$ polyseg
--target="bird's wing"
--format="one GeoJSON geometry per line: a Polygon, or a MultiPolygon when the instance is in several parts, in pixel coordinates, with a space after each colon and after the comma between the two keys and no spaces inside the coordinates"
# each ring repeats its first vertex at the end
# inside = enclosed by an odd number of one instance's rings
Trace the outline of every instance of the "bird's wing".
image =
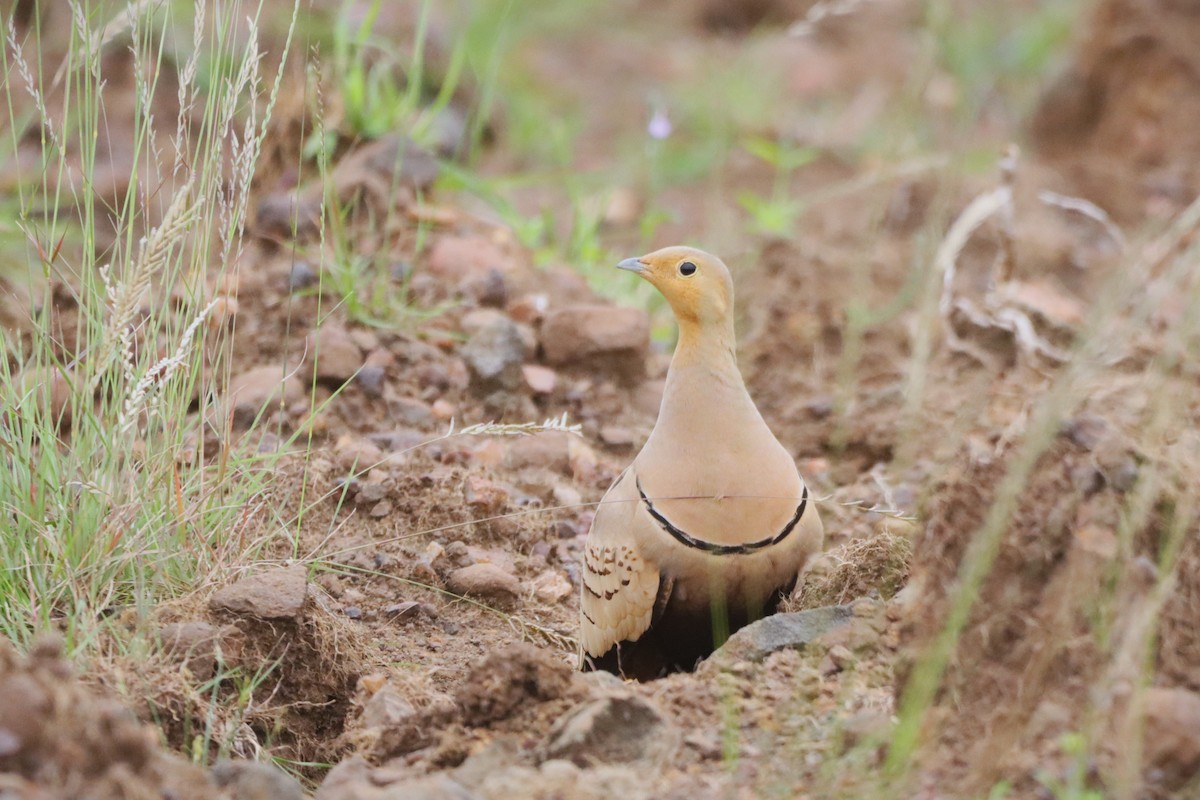
{"type": "Polygon", "coordinates": [[[637,641],[649,628],[653,620],[660,587],[660,572],[656,565],[647,562],[639,547],[636,532],[641,520],[634,470],[631,465],[613,484],[598,507],[584,550],[581,597],[581,646],[586,655],[600,657],[616,644],[623,641],[637,641]]]}

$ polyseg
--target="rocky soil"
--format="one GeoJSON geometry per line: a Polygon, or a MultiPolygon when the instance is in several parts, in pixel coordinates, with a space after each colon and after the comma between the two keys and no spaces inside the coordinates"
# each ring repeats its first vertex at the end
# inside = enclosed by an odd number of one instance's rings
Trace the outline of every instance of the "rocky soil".
{"type": "MultiPolygon", "coordinates": [[[[68,666],[52,638],[25,655],[0,645],[0,796],[315,798],[857,797],[877,790],[897,740],[905,686],[938,648],[983,535],[991,535],[993,563],[979,578],[979,600],[962,614],[904,796],[1048,796],[1074,779],[1080,760],[1068,737],[1091,732],[1081,783],[1109,797],[1197,796],[1200,776],[1200,529],[1194,516],[1200,410],[1195,361],[1169,352],[1191,310],[1134,298],[1093,369],[1059,399],[1065,352],[1084,340],[1111,278],[1130,268],[1101,225],[1037,202],[1043,188],[1089,196],[1128,226],[1175,214],[1195,193],[1195,131],[1183,122],[1200,97],[1187,69],[1192,13],[1164,0],[1144,8],[1101,2],[1061,83],[1052,84],[1029,126],[1032,151],[1018,161],[1013,224],[985,223],[958,255],[951,309],[930,328],[912,278],[911,265],[934,251],[919,233],[1006,179],[930,172],[870,181],[864,194],[833,193],[804,214],[794,237],[743,243],[737,262],[743,373],[767,420],[793,454],[820,501],[828,545],[782,614],[744,630],[694,672],[643,684],[574,671],[580,549],[596,501],[651,431],[670,354],[647,311],[611,302],[568,265],[539,265],[510,229],[435,191],[438,160],[398,134],[350,148],[332,176],[362,251],[388,263],[386,289],[414,310],[404,325],[371,326],[321,297],[320,188],[263,175],[250,248],[235,276],[210,290],[227,301],[219,321],[233,332],[232,377],[211,430],[244,452],[279,453],[272,489],[233,537],[269,536],[281,520],[303,520],[219,586],[120,622],[154,643],[138,663],[113,654],[94,665],[68,666]],[[210,760],[194,725],[205,718],[234,743],[233,757],[202,769],[175,752],[210,760]],[[264,675],[245,714],[233,714],[238,675],[264,675]],[[1046,407],[1061,407],[1039,451],[1028,448],[1046,407]],[[1153,686],[1141,692],[1141,663],[1155,664],[1153,686]],[[1154,45],[1132,72],[1116,65],[1154,45]]],[[[877,74],[879,91],[898,91],[889,69],[915,47],[910,4],[877,4],[791,50],[797,105],[877,74]]],[[[687,31],[686,58],[719,55],[732,38],[803,15],[808,3],[707,4],[639,12],[687,31]]],[[[564,77],[635,116],[643,99],[622,94],[623,58],[613,46],[564,77]]],[[[681,212],[657,236],[688,239],[687,229],[733,207],[701,208],[684,188],[671,190],[681,212]]],[[[860,168],[828,154],[803,177],[808,192],[841,185],[860,168]]],[[[569,40],[537,45],[550,73],[580,48],[569,40]]],[[[507,166],[502,126],[481,171],[507,166]]],[[[589,119],[580,157],[613,120],[589,119]]],[[[629,240],[631,224],[614,220],[604,235],[629,240]]],[[[1140,287],[1165,279],[1162,273],[1133,276],[1140,287]]],[[[648,70],[670,72],[647,51],[648,70]]],[[[734,164],[728,178],[754,180],[734,164]]]]}

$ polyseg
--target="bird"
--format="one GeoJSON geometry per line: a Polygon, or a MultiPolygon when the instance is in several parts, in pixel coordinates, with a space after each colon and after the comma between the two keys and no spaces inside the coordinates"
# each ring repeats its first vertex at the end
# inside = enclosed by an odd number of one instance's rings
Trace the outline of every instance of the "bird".
{"type": "Polygon", "coordinates": [[[781,600],[791,593],[807,560],[823,546],[824,531],[815,503],[789,452],[772,433],[749,394],[737,364],[733,281],[729,269],[719,257],[691,247],[671,246],[616,264],[650,282],[668,301],[678,325],[678,338],[666,378],[659,414],[650,436],[631,464],[618,475],[598,505],[583,547],[579,652],[581,669],[608,671],[627,678],[646,680],[693,668],[741,626],[774,612],[781,600]]]}

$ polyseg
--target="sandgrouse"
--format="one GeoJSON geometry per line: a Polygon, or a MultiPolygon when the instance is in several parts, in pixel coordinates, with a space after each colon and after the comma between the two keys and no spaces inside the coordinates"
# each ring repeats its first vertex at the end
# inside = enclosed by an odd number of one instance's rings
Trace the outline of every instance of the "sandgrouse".
{"type": "Polygon", "coordinates": [[[631,465],[616,479],[599,505],[585,545],[581,595],[581,666],[642,679],[691,668],[740,626],[774,611],[780,600],[790,593],[807,558],[822,547],[823,529],[813,501],[788,452],[769,430],[747,391],[736,363],[732,277],[719,258],[693,248],[669,247],[617,265],[644,277],[666,297],[679,324],[679,338],[668,373],[659,416],[651,435],[631,465]]]}

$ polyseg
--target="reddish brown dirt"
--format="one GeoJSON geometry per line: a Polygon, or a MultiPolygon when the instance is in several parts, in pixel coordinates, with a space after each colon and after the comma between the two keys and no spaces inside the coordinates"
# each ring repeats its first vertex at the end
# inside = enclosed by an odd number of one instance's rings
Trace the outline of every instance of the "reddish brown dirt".
{"type": "MultiPolygon", "coordinates": [[[[788,242],[727,233],[736,207],[705,192],[769,183],[761,166],[735,154],[720,171],[725,186],[677,185],[659,200],[679,211],[658,233],[661,244],[715,229],[737,269],[743,373],[763,413],[819,495],[829,550],[792,601],[799,608],[870,598],[856,606],[855,623],[803,650],[633,686],[573,673],[579,551],[593,504],[651,430],[666,362],[662,346],[641,355],[638,381],[608,362],[556,365],[554,388],[473,386],[463,341],[500,316],[532,340],[525,365],[549,367],[538,340],[544,315],[580,302],[604,302],[573,272],[540,270],[511,233],[438,196],[419,209],[411,192],[380,194],[362,169],[346,169],[337,186],[359,205],[350,231],[362,255],[412,268],[411,279],[382,278],[388,292],[408,291],[413,317],[384,329],[351,320],[336,297],[295,294],[288,285],[298,261],[321,264],[320,243],[260,219],[239,274],[220,288],[238,299],[229,356],[235,376],[262,365],[312,374],[310,336],[318,327],[346,331],[358,362],[382,367],[381,381],[325,379],[252,429],[231,432],[231,446],[284,451],[274,486],[238,535],[274,537],[264,557],[311,564],[308,602],[298,619],[270,623],[209,611],[205,594],[132,622],[154,635],[172,623],[213,623],[225,668],[267,675],[236,752],[337,765],[321,797],[354,797],[356,788],[451,778],[481,796],[584,797],[604,786],[631,797],[862,796],[883,762],[904,682],[943,627],[970,539],[981,527],[1059,368],[1020,355],[1011,334],[983,331],[977,343],[999,366],[951,351],[938,324],[924,342],[923,297],[934,301],[940,279],[925,266],[951,217],[993,179],[964,179],[939,168],[837,194],[871,169],[836,154],[846,141],[821,140],[823,155],[797,181],[812,202],[788,242]],[[564,720],[585,703],[646,701],[662,718],[663,751],[640,761],[580,767],[569,754],[550,758],[564,720]],[[449,423],[526,422],[567,413],[583,435],[441,437],[449,423]],[[506,577],[476,597],[461,597],[462,569],[483,564],[506,577]],[[923,385],[913,383],[914,352],[928,344],[923,385]],[[432,223],[415,250],[417,216],[432,223]]],[[[1103,790],[1127,782],[1133,796],[1155,797],[1196,787],[1189,776],[1144,769],[1121,748],[1140,721],[1130,707],[1139,647],[1151,648],[1158,687],[1199,690],[1200,532],[1188,515],[1200,459],[1187,436],[1164,433],[1142,383],[1158,378],[1170,308],[1082,392],[1030,470],[931,711],[915,778],[923,797],[983,796],[1004,779],[1015,796],[1035,796],[1074,765],[1061,737],[1085,730],[1095,743],[1086,782],[1103,790]],[[1173,522],[1185,526],[1178,568],[1152,648],[1140,612],[1150,607],[1160,558],[1173,522]]],[[[1200,102],[1178,55],[1140,60],[1157,92],[1149,113],[1132,96],[1142,72],[1118,72],[1113,54],[1176,38],[1129,4],[1110,1],[1095,18],[1072,73],[1105,100],[1059,105],[1050,94],[1033,125],[1045,163],[1022,163],[1017,185],[1016,282],[1044,298],[1092,303],[1118,264],[1094,230],[1048,212],[1034,196],[1058,170],[1123,219],[1142,216],[1160,188],[1114,182],[1089,169],[1135,143],[1140,161],[1191,187],[1190,157],[1200,146],[1177,123],[1200,102]],[[1054,137],[1086,128],[1080,149],[1054,137]]],[[[585,117],[575,167],[606,163],[614,130],[644,117],[645,99],[631,72],[664,80],[741,45],[727,37],[809,3],[767,3],[727,16],[712,2],[701,16],[681,3],[656,7],[647,24],[687,33],[674,57],[642,38],[627,46],[590,33],[532,44],[529,59],[603,113],[585,117]]],[[[35,709],[51,722],[13,780],[65,792],[42,768],[56,765],[103,796],[119,796],[110,773],[158,790],[193,772],[146,743],[144,729],[126,721],[135,759],[89,733],[117,712],[83,697],[54,658],[22,660],[0,651],[0,681],[33,681],[49,699],[35,709]]],[[[859,125],[875,123],[866,83],[892,93],[916,46],[913,8],[902,3],[837,22],[816,44],[774,44],[794,81],[778,129],[790,128],[816,96],[859,92],[859,125]]],[[[172,748],[192,750],[190,722],[210,714],[227,724],[240,685],[230,676],[211,686],[212,668],[165,646],[143,664],[98,662],[90,682],[122,691],[143,718],[159,721],[172,748]]],[[[959,256],[958,294],[983,296],[1004,235],[989,223],[959,256]]],[[[281,143],[259,176],[263,203],[293,189],[294,152],[281,143]]],[[[1069,344],[1084,324],[1052,305],[1038,329],[1069,344]]],[[[1195,370],[1175,364],[1165,383],[1180,397],[1195,396],[1195,370]]],[[[496,148],[479,169],[502,173],[520,158],[506,151],[502,123],[496,148]]],[[[1171,432],[1196,428],[1200,412],[1194,400],[1176,409],[1171,432]]],[[[274,135],[294,135],[306,105],[292,102],[274,135]]],[[[636,238],[618,225],[604,234],[616,243],[636,238]]],[[[545,201],[543,188],[519,202],[545,201]]],[[[317,783],[324,769],[300,770],[317,783]]]]}

